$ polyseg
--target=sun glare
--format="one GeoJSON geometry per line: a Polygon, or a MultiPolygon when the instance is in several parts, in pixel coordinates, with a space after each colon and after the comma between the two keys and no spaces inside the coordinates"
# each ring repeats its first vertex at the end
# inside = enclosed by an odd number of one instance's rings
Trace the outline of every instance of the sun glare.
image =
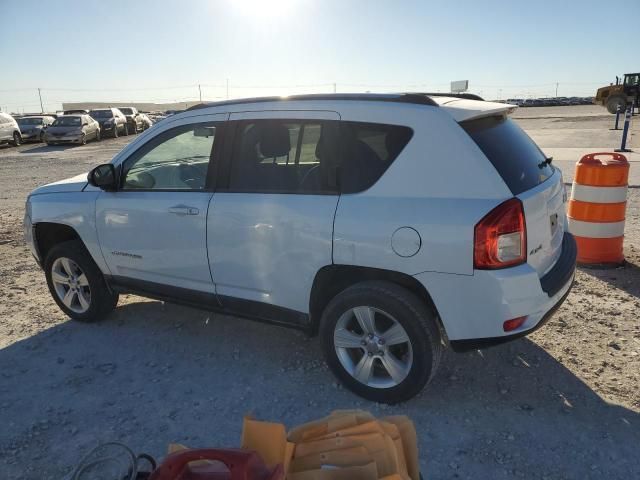
{"type": "Polygon", "coordinates": [[[244,15],[261,18],[277,18],[287,16],[296,3],[300,3],[301,0],[230,0],[234,7],[241,11],[244,15]]]}

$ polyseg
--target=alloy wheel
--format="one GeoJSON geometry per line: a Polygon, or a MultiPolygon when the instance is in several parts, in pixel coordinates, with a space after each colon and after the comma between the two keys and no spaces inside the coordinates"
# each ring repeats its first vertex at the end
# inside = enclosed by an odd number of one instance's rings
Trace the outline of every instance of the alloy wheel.
{"type": "Polygon", "coordinates": [[[368,306],[359,306],[350,309],[341,315],[336,324],[334,332],[334,346],[336,354],[343,368],[354,378],[364,385],[375,388],[389,388],[397,386],[406,379],[413,365],[413,352],[409,336],[397,319],[382,310],[368,306]]]}
{"type": "Polygon", "coordinates": [[[86,312],[90,307],[91,301],[91,292],[88,280],[85,274],[76,262],[66,257],[60,257],[55,260],[51,268],[51,278],[56,294],[65,306],[74,312],[82,314],[86,312]]]}

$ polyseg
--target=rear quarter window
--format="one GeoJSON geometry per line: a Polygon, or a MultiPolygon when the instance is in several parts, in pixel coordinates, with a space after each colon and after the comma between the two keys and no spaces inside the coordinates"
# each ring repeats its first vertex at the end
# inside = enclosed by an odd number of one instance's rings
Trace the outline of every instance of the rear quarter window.
{"type": "Polygon", "coordinates": [[[552,176],[554,169],[548,162],[544,154],[531,138],[511,119],[501,116],[494,116],[464,122],[460,124],[478,146],[493,165],[512,193],[516,195],[533,188],[545,181],[552,176]]]}

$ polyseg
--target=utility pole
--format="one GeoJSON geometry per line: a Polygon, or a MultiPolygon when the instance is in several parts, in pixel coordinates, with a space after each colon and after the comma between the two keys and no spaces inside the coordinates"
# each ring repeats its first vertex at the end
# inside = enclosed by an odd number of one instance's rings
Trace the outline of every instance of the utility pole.
{"type": "Polygon", "coordinates": [[[333,83],[333,93],[335,94],[337,91],[337,87],[336,83],[333,83]]]}
{"type": "Polygon", "coordinates": [[[556,87],[555,96],[557,99],[558,95],[558,88],[559,84],[560,83],[556,82],[556,87]]]}
{"type": "Polygon", "coordinates": [[[198,84],[199,94],[199,101],[202,102],[202,95],[201,86],[202,85],[198,84]]]}
{"type": "Polygon", "coordinates": [[[38,92],[40,101],[41,109],[41,113],[44,113],[43,102],[42,104],[41,90],[42,89],[38,88],[38,92]]]}
{"type": "Polygon", "coordinates": [[[227,77],[226,82],[226,98],[229,99],[229,80],[227,77]]]}

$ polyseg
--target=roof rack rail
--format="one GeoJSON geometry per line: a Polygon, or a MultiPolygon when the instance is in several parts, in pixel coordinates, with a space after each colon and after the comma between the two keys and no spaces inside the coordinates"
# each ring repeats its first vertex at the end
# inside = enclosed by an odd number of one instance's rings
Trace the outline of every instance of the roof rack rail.
{"type": "Polygon", "coordinates": [[[279,102],[313,100],[339,100],[362,101],[380,101],[416,104],[434,106],[439,105],[425,94],[419,93],[374,94],[359,93],[351,94],[340,94],[312,94],[294,95],[283,97],[274,96],[266,97],[247,98],[214,102],[210,102],[193,105],[185,111],[188,111],[217,106],[266,102],[279,102]]]}
{"type": "Polygon", "coordinates": [[[434,96],[438,97],[439,96],[465,99],[481,101],[486,101],[478,95],[469,93],[421,93],[421,95],[434,96]]]}

